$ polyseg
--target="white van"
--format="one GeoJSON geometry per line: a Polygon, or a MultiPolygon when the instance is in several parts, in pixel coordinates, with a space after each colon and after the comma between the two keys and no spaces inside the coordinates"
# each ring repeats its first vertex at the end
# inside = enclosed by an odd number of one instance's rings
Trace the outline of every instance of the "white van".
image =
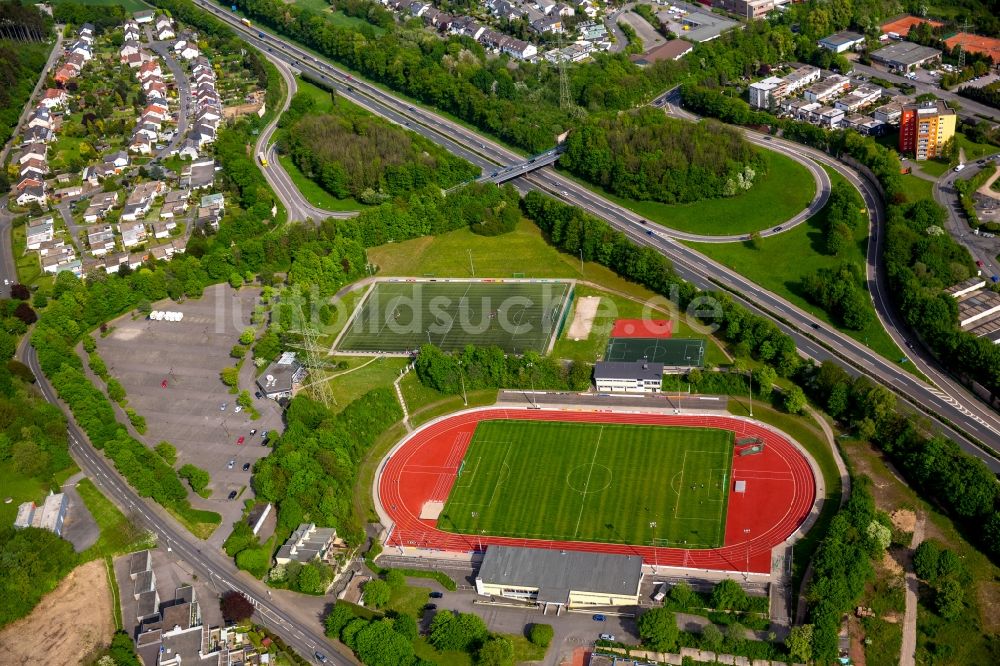
{"type": "Polygon", "coordinates": [[[964,169],[966,165],[964,163],[960,163],[954,168],[954,172],[960,172],[964,169]]]}

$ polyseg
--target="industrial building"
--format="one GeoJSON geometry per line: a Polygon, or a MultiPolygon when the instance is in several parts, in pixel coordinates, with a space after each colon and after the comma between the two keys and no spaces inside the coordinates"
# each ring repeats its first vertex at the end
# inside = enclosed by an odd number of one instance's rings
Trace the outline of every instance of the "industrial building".
{"type": "Polygon", "coordinates": [[[818,41],[819,47],[838,54],[851,50],[857,49],[859,46],[863,46],[865,42],[865,37],[858,33],[847,31],[841,31],[828,36],[818,41]]]}
{"type": "Polygon", "coordinates": [[[916,160],[927,160],[941,155],[944,146],[955,134],[957,114],[941,100],[930,102],[906,105],[902,109],[900,118],[899,149],[900,153],[913,155],[916,160]]]}
{"type": "Polygon", "coordinates": [[[584,606],[626,606],[638,604],[642,572],[642,558],[635,555],[617,555],[585,552],[491,545],[487,549],[475,581],[477,594],[484,596],[500,597],[536,603],[546,611],[552,606],[558,613],[566,609],[584,606]]]}
{"type": "Polygon", "coordinates": [[[941,59],[941,51],[936,49],[905,41],[901,41],[873,52],[870,58],[876,63],[882,65],[894,72],[908,72],[926,63],[941,59]]]}

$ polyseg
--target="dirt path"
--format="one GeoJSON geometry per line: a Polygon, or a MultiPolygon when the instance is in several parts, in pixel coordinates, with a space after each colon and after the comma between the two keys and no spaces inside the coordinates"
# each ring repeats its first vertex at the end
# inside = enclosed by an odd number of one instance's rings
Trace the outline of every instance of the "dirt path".
{"type": "MultiPolygon", "coordinates": [[[[911,556],[907,558],[906,564],[905,587],[905,610],[900,658],[900,666],[915,666],[917,599],[918,582],[912,566],[912,551],[911,556]]],[[[911,543],[912,548],[916,548],[924,539],[925,516],[921,513],[917,517],[913,532],[911,543]]]]}
{"type": "Polygon", "coordinates": [[[998,168],[991,177],[989,177],[977,191],[979,193],[985,196],[995,199],[1000,199],[1000,192],[994,191],[992,188],[993,183],[1000,177],[1000,168],[998,168]]]}
{"type": "Polygon", "coordinates": [[[54,664],[84,663],[88,657],[109,643],[115,628],[111,608],[111,594],[103,560],[96,560],[75,568],[53,592],[44,597],[31,614],[0,631],[0,654],[5,665],[49,663],[54,664]]]}

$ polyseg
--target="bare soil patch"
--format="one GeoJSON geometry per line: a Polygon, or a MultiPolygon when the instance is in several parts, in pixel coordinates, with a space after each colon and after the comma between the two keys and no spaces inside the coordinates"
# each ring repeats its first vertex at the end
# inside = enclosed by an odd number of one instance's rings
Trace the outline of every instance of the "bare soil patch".
{"type": "Polygon", "coordinates": [[[977,588],[977,594],[980,610],[980,618],[983,624],[983,630],[988,633],[1000,633],[1000,583],[993,581],[982,581],[977,588]]]}
{"type": "Polygon", "coordinates": [[[890,517],[893,524],[898,530],[908,533],[913,533],[916,525],[916,515],[912,510],[906,509],[899,509],[890,513],[890,517]]]}
{"type": "Polygon", "coordinates": [[[883,559],[881,565],[885,571],[894,577],[903,577],[904,573],[904,567],[894,558],[890,552],[886,551],[883,556],[883,559]]]}
{"type": "Polygon", "coordinates": [[[597,311],[598,311],[601,299],[596,296],[586,296],[577,300],[574,317],[568,332],[568,337],[576,341],[583,340],[589,338],[597,311]]]}
{"type": "Polygon", "coordinates": [[[53,664],[76,664],[110,642],[115,628],[111,608],[111,594],[103,560],[96,560],[80,566],[70,572],[55,590],[44,597],[31,614],[0,631],[0,652],[4,664],[36,664],[42,662],[53,664]]]}

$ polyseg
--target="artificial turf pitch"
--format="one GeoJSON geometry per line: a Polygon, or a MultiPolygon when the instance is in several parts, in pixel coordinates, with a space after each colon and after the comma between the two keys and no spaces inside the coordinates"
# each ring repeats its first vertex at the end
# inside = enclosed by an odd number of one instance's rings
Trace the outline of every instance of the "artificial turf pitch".
{"type": "Polygon", "coordinates": [[[416,350],[424,344],[431,343],[446,351],[458,351],[470,344],[478,346],[496,345],[509,353],[519,354],[531,350],[544,353],[564,311],[570,282],[462,282],[396,281],[375,283],[358,311],[349,323],[337,346],[340,351],[370,352],[406,352],[416,350]]]}
{"type": "Polygon", "coordinates": [[[555,540],[571,540],[689,548],[715,548],[723,545],[728,492],[733,453],[733,432],[719,429],[632,425],[498,420],[478,424],[438,523],[439,528],[458,533],[555,540]]]}

